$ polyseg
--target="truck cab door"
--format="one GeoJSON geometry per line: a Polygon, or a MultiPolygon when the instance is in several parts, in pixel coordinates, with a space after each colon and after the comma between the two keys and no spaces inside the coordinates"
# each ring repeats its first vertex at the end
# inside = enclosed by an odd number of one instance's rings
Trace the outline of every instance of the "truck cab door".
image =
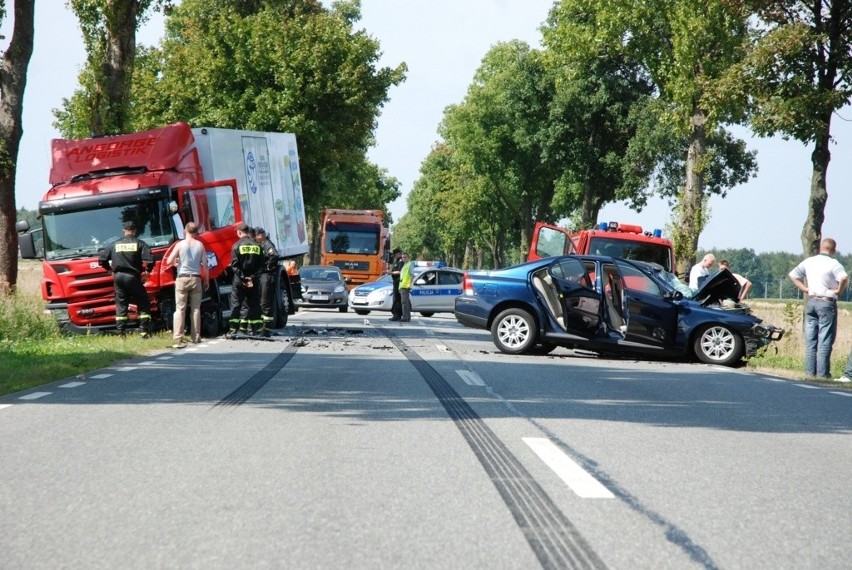
{"type": "Polygon", "coordinates": [[[541,259],[548,257],[575,253],[574,245],[567,231],[557,226],[543,223],[544,222],[536,222],[531,241],[528,256],[529,261],[541,259]]]}
{"type": "Polygon", "coordinates": [[[548,286],[554,290],[556,299],[554,303],[558,312],[557,319],[565,332],[591,339],[600,331],[602,322],[601,311],[602,304],[601,295],[595,288],[594,282],[590,276],[595,274],[594,261],[589,268],[584,261],[575,257],[562,257],[547,268],[547,274],[544,279],[546,287],[548,278],[552,284],[548,286]]]}
{"type": "Polygon", "coordinates": [[[231,179],[177,188],[178,208],[183,225],[191,221],[198,223],[200,241],[205,245],[211,279],[217,278],[228,265],[231,247],[236,239],[235,224],[242,220],[236,180],[231,179]]]}

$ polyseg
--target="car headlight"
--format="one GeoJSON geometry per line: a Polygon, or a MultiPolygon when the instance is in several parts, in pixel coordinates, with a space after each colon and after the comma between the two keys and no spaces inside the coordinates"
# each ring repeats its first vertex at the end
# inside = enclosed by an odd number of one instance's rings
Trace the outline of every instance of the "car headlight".
{"type": "Polygon", "coordinates": [[[335,286],[334,293],[341,293],[345,291],[345,287],[341,285],[340,285],[336,287],[335,286]]]}

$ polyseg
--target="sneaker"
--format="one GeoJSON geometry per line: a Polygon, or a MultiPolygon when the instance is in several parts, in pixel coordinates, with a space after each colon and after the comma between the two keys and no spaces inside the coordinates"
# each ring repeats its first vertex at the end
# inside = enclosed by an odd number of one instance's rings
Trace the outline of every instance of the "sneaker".
{"type": "Polygon", "coordinates": [[[848,378],[850,377],[844,375],[834,380],[836,382],[843,383],[847,383],[852,382],[852,378],[848,378]]]}
{"type": "Polygon", "coordinates": [[[184,341],[180,341],[172,345],[172,348],[177,349],[182,349],[186,347],[186,343],[182,342],[184,341]]]}

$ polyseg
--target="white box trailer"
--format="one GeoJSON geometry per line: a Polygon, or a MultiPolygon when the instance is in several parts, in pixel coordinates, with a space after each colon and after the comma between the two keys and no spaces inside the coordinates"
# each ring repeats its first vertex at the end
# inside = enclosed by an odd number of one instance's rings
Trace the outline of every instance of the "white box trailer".
{"type": "Polygon", "coordinates": [[[206,181],[236,179],[243,220],[252,227],[263,227],[282,258],[305,255],[309,251],[296,138],[294,134],[203,127],[192,129],[200,161],[206,181]]]}

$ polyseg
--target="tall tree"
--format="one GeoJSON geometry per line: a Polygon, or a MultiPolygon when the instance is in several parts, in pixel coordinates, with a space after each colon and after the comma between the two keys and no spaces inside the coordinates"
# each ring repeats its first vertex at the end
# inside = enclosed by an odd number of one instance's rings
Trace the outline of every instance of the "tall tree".
{"type": "MultiPolygon", "coordinates": [[[[34,0],[14,0],[14,21],[12,38],[0,61],[0,294],[7,294],[15,289],[17,282],[18,240],[15,228],[16,218],[15,182],[20,141],[23,133],[22,118],[24,92],[26,87],[28,66],[33,50],[34,28],[34,0]]],[[[0,21],[6,17],[6,0],[0,0],[0,21]]]]}
{"type": "Polygon", "coordinates": [[[88,133],[75,133],[79,136],[95,136],[127,132],[131,88],[136,52],[136,31],[145,20],[150,9],[171,4],[166,0],[68,0],[79,21],[87,54],[87,63],[80,75],[80,81],[86,88],[81,94],[84,117],[88,133]]]}
{"type": "MultiPolygon", "coordinates": [[[[552,83],[544,70],[539,54],[523,42],[514,41],[496,45],[486,54],[462,103],[448,108],[440,130],[443,137],[464,162],[470,165],[474,173],[487,179],[492,200],[508,215],[508,224],[501,227],[501,234],[516,232],[520,235],[520,249],[525,250],[529,246],[534,220],[549,216],[554,193],[555,165],[543,160],[543,131],[548,119],[549,103],[553,97],[552,83]]],[[[500,265],[502,254],[498,249],[496,253],[500,265]]]]}
{"type": "Polygon", "coordinates": [[[548,18],[549,46],[572,54],[577,59],[596,57],[603,47],[610,53],[622,53],[627,60],[638,62],[654,83],[662,112],[658,118],[670,126],[676,140],[683,143],[684,170],[681,176],[672,226],[679,272],[684,272],[693,256],[707,217],[706,205],[708,194],[715,190],[724,193],[728,188],[708,183],[712,161],[723,155],[736,162],[714,167],[716,172],[725,172],[729,182],[740,183],[748,179],[755,167],[752,155],[734,140],[722,153],[712,147],[713,140],[730,141],[730,137],[720,133],[724,124],[741,120],[743,111],[736,98],[726,98],[724,92],[713,88],[727,70],[742,57],[747,44],[747,11],[740,3],[727,0],[647,0],[639,3],[634,0],[561,0],[551,11],[548,18]]]}
{"type": "Polygon", "coordinates": [[[353,184],[352,173],[363,166],[381,107],[388,99],[389,88],[404,81],[405,64],[392,68],[377,66],[381,54],[378,41],[354,26],[360,17],[360,1],[336,2],[329,11],[317,0],[270,0],[246,2],[241,0],[184,0],[168,15],[166,37],[160,47],[141,55],[137,69],[143,81],[134,82],[131,125],[138,130],[176,121],[219,127],[298,133],[306,212],[315,219],[321,208],[373,200],[369,186],[353,184]]]}
{"type": "Polygon", "coordinates": [[[780,134],[814,146],[811,156],[812,172],[806,219],[801,234],[802,249],[807,256],[818,253],[828,196],[827,176],[831,155],[831,124],[834,113],[851,102],[852,94],[852,2],[844,0],[751,0],[762,25],[757,40],[726,88],[730,91],[739,90],[756,106],[750,127],[760,136],[780,134]]]}

